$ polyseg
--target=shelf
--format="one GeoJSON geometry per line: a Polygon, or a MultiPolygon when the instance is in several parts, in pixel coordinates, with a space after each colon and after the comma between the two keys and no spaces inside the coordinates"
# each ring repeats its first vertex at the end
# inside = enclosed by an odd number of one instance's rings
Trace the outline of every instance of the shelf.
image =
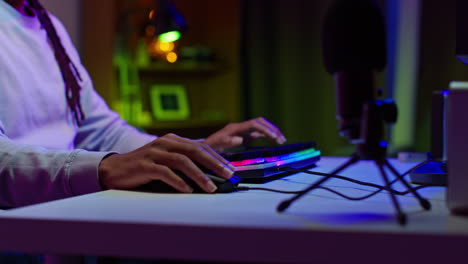
{"type": "MultiPolygon", "coordinates": [[[[123,110],[123,102],[141,100],[137,109],[133,109],[131,113],[144,112],[146,116],[131,116],[130,120],[138,119],[151,120],[150,88],[155,84],[183,86],[186,90],[190,106],[190,115],[194,120],[165,122],[156,120],[151,125],[133,124],[150,133],[161,135],[171,132],[194,139],[199,135],[206,136],[228,123],[239,120],[241,115],[240,64],[239,56],[240,30],[239,1],[223,1],[223,6],[214,0],[187,1],[181,0],[173,0],[190,24],[190,30],[186,32],[178,44],[179,60],[172,64],[160,58],[152,60],[139,54],[137,36],[132,35],[126,54],[135,54],[135,61],[128,61],[120,67],[115,59],[114,46],[119,34],[116,30],[119,26],[117,22],[120,15],[130,10],[149,7],[154,2],[148,1],[129,1],[125,0],[99,1],[84,0],[84,48],[84,57],[99,93],[105,98],[109,105],[115,106],[115,110],[123,110]],[[209,47],[213,52],[213,56],[191,56],[181,50],[185,47],[209,47]],[[199,120],[205,118],[219,119],[215,121],[199,120]],[[102,13],[110,14],[102,17],[102,13]]],[[[132,21],[130,27],[136,25],[138,21],[132,21]]]]}
{"type": "Polygon", "coordinates": [[[180,136],[191,138],[203,138],[217,131],[225,126],[230,121],[225,121],[191,120],[186,120],[184,121],[156,121],[151,124],[152,125],[138,126],[142,129],[148,133],[161,136],[165,134],[172,133],[176,134],[180,136]]]}
{"type": "Polygon", "coordinates": [[[153,74],[159,74],[157,73],[166,74],[199,74],[212,74],[220,72],[221,68],[219,64],[211,63],[204,63],[184,62],[180,62],[172,64],[167,63],[163,62],[159,62],[157,63],[153,63],[147,66],[137,66],[138,71],[143,73],[147,72],[153,74]]]}
{"type": "Polygon", "coordinates": [[[141,128],[146,129],[168,129],[172,128],[176,129],[181,128],[192,128],[197,127],[216,126],[225,125],[230,121],[222,120],[217,121],[209,120],[183,120],[179,121],[155,121],[151,123],[153,124],[148,125],[140,126],[141,128]]]}

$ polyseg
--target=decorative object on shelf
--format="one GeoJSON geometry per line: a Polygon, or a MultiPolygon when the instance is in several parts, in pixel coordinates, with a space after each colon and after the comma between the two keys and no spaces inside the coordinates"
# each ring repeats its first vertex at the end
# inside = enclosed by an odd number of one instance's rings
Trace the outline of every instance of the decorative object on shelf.
{"type": "Polygon", "coordinates": [[[156,0],[155,3],[156,8],[150,11],[148,17],[148,21],[144,28],[144,38],[146,39],[148,51],[152,59],[160,60],[171,63],[175,63],[178,58],[177,50],[175,48],[175,42],[180,39],[181,35],[186,29],[186,25],[185,20],[181,13],[177,10],[174,4],[169,0],[156,0]]]}
{"type": "Polygon", "coordinates": [[[149,55],[153,61],[161,61],[165,62],[174,63],[178,60],[178,51],[177,53],[175,42],[162,42],[157,39],[158,38],[153,38],[149,43],[147,47],[148,51],[149,51],[149,55]]]}
{"type": "Polygon", "coordinates": [[[151,8],[137,6],[127,10],[120,15],[118,21],[118,33],[115,44],[114,63],[118,71],[118,76],[120,99],[116,105],[122,117],[132,124],[138,125],[148,123],[148,118],[142,118],[145,114],[142,99],[140,79],[138,71],[138,67],[148,67],[154,57],[155,53],[166,62],[175,63],[179,57],[174,47],[174,43],[186,29],[185,19],[175,7],[171,0],[154,0],[154,6],[151,8]],[[144,31],[140,31],[143,27],[144,31]]]}
{"type": "Polygon", "coordinates": [[[150,97],[151,107],[153,115],[156,120],[168,121],[181,120],[187,120],[190,116],[190,110],[186,90],[182,85],[177,85],[157,84],[150,87],[150,97]]]}
{"type": "Polygon", "coordinates": [[[187,26],[184,18],[174,5],[171,0],[156,0],[156,5],[158,9],[157,13],[151,12],[149,17],[150,19],[150,24],[154,25],[154,35],[157,36],[159,42],[172,42],[176,41],[180,38],[182,33],[186,30],[187,26]]]}

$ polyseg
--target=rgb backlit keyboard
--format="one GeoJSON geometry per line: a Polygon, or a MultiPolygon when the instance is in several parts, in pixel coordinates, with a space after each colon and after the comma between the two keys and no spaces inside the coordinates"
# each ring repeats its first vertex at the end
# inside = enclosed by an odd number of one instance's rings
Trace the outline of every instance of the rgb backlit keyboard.
{"type": "Polygon", "coordinates": [[[321,152],[316,147],[316,142],[307,142],[305,143],[298,143],[271,147],[257,148],[244,151],[223,153],[222,156],[231,162],[236,168],[236,175],[244,179],[260,179],[284,173],[284,171],[277,170],[280,167],[299,168],[312,167],[320,158],[321,152]]]}

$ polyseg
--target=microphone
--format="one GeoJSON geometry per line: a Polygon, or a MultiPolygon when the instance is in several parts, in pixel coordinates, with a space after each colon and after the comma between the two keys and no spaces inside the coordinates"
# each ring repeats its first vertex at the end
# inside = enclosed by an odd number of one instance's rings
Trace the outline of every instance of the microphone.
{"type": "Polygon", "coordinates": [[[326,70],[334,76],[336,95],[336,111],[340,135],[348,138],[351,143],[362,143],[360,131],[362,119],[363,106],[366,102],[373,101],[377,95],[377,91],[374,86],[374,79],[376,72],[382,71],[386,65],[386,35],[384,19],[376,2],[372,0],[336,0],[329,8],[324,18],[322,32],[322,39],[323,59],[326,70]]]}
{"type": "Polygon", "coordinates": [[[330,7],[324,19],[322,38],[323,43],[323,57],[326,69],[329,73],[334,75],[335,80],[337,116],[340,134],[347,137],[352,144],[357,144],[356,152],[343,164],[334,170],[291,198],[282,202],[276,209],[280,212],[286,210],[293,202],[313,190],[318,188],[332,177],[360,160],[372,160],[378,168],[395,209],[398,222],[403,226],[406,222],[406,216],[390,187],[392,183],[389,179],[386,170],[390,170],[393,175],[416,197],[424,209],[429,210],[431,206],[429,201],[419,195],[388,161],[386,157],[387,143],[383,140],[384,132],[384,123],[396,123],[397,115],[396,104],[391,100],[376,100],[377,92],[374,86],[374,79],[376,72],[383,70],[386,64],[386,37],[384,20],[376,3],[372,0],[336,0],[330,7]]]}

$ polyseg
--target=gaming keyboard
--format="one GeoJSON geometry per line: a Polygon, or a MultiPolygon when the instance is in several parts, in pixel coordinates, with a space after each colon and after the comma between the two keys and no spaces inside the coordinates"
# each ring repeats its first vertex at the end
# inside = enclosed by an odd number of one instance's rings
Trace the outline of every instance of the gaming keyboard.
{"type": "Polygon", "coordinates": [[[316,142],[306,142],[304,143],[297,143],[272,147],[253,148],[248,150],[222,153],[221,155],[236,167],[236,175],[246,181],[262,181],[274,176],[278,177],[286,172],[277,169],[281,167],[295,168],[297,169],[310,167],[314,165],[319,161],[321,154],[320,150],[316,149],[316,142]]]}

